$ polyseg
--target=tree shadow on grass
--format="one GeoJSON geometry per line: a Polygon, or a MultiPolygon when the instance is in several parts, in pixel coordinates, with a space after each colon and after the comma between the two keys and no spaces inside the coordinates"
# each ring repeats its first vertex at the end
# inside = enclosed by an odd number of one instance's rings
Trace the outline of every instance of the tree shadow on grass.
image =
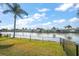
{"type": "Polygon", "coordinates": [[[14,46],[14,44],[11,44],[7,45],[0,45],[0,49],[4,49],[14,46]]]}

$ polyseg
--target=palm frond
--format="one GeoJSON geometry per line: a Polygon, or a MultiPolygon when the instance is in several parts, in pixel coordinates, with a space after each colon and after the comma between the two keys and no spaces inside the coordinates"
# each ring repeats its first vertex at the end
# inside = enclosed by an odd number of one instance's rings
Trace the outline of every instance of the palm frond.
{"type": "Polygon", "coordinates": [[[21,9],[20,8],[20,13],[23,14],[27,15],[28,17],[28,13],[25,11],[21,9]]]}
{"type": "Polygon", "coordinates": [[[16,3],[14,3],[12,4],[14,9],[13,9],[16,13],[19,8],[20,10],[20,5],[16,3]]]}
{"type": "Polygon", "coordinates": [[[14,9],[15,7],[18,8],[16,7],[20,8],[20,5],[16,3],[13,3],[14,9]]]}
{"type": "Polygon", "coordinates": [[[14,12],[11,10],[4,10],[3,13],[5,14],[10,12],[14,12]]]}
{"type": "Polygon", "coordinates": [[[0,22],[1,24],[1,19],[0,22]]]}
{"type": "Polygon", "coordinates": [[[19,14],[16,16],[18,16],[22,19],[24,18],[19,14]]]}
{"type": "Polygon", "coordinates": [[[13,8],[11,4],[7,3],[6,4],[7,6],[13,10],[13,8]]]}

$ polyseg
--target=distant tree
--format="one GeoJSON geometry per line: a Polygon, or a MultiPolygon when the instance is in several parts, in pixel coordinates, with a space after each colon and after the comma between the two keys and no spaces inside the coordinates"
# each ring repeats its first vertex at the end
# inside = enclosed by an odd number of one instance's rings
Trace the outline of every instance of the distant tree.
{"type": "Polygon", "coordinates": [[[22,28],[22,30],[25,30],[25,28],[22,28]]]}
{"type": "Polygon", "coordinates": [[[7,32],[9,30],[6,28],[4,28],[1,30],[7,32]]]}
{"type": "Polygon", "coordinates": [[[52,27],[51,30],[51,32],[56,32],[57,28],[56,27],[52,27]]]}
{"type": "Polygon", "coordinates": [[[43,33],[41,32],[45,29],[41,28],[37,28],[36,31],[40,33],[43,33]]]}
{"type": "Polygon", "coordinates": [[[52,27],[53,30],[56,30],[56,27],[52,27]]]}
{"type": "Polygon", "coordinates": [[[67,25],[66,27],[65,25],[65,29],[71,29],[73,27],[71,25],[67,25]]]}

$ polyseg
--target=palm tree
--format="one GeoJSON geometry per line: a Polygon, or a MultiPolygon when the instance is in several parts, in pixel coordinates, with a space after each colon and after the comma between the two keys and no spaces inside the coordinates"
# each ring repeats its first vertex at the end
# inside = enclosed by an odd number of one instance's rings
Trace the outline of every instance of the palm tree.
{"type": "Polygon", "coordinates": [[[20,16],[18,17],[23,18],[21,14],[27,15],[28,17],[28,13],[22,9],[21,9],[20,5],[16,3],[11,3],[13,4],[6,3],[6,5],[10,8],[8,9],[3,11],[4,14],[11,13],[15,14],[14,15],[14,29],[13,38],[15,38],[15,34],[16,26],[16,20],[17,16],[20,16]]]}

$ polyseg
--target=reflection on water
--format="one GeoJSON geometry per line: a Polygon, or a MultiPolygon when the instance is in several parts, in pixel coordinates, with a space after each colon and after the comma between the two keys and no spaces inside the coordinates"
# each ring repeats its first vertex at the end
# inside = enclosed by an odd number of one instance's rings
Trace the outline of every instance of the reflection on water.
{"type": "Polygon", "coordinates": [[[70,40],[73,38],[69,36],[68,35],[67,39],[70,40]]]}
{"type": "Polygon", "coordinates": [[[62,37],[68,40],[75,41],[73,42],[79,43],[79,33],[64,33],[62,34],[56,34],[61,36],[59,37],[62,37]]]}
{"type": "MultiPolygon", "coordinates": [[[[25,38],[30,38],[31,37],[33,39],[48,40],[53,41],[59,41],[59,38],[63,38],[66,39],[77,42],[78,44],[79,42],[79,33],[48,33],[50,34],[44,33],[32,33],[20,32],[16,32],[16,37],[25,38]]],[[[2,32],[3,35],[10,34],[12,38],[13,35],[13,32],[2,32]]]]}

